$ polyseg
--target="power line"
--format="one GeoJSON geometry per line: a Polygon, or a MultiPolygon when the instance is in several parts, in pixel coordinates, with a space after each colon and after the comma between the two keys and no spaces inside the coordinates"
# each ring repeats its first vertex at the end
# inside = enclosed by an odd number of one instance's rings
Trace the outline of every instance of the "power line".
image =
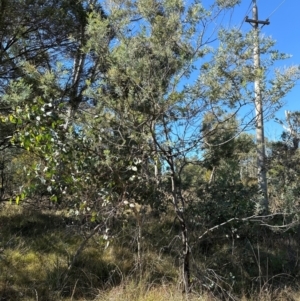
{"type": "Polygon", "coordinates": [[[245,21],[246,16],[248,15],[251,9],[252,5],[252,0],[250,0],[250,3],[247,10],[245,14],[238,30],[240,30],[242,26],[245,21]]]}
{"type": "Polygon", "coordinates": [[[284,0],[276,7],[278,8],[275,8],[273,12],[269,15],[268,19],[283,5],[286,0],[284,0]]]}

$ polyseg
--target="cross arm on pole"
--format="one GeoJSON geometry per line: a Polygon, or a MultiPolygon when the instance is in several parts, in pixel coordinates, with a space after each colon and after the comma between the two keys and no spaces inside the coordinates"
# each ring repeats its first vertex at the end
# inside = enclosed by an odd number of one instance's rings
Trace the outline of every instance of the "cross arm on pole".
{"type": "Polygon", "coordinates": [[[264,21],[252,19],[249,19],[248,16],[245,18],[245,22],[257,24],[269,25],[270,23],[270,21],[268,19],[264,21]]]}

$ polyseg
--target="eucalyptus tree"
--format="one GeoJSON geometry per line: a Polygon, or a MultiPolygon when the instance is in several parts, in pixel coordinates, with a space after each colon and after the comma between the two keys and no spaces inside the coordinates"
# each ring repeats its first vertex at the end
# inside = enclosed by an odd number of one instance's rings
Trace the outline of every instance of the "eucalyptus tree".
{"type": "MultiPolygon", "coordinates": [[[[8,148],[15,153],[16,146],[20,146],[26,149],[37,147],[42,152],[41,146],[49,138],[57,140],[59,134],[55,132],[54,127],[60,125],[66,132],[73,113],[82,102],[83,106],[87,100],[83,93],[87,86],[86,78],[93,85],[96,72],[102,72],[105,68],[102,61],[91,52],[85,54],[84,49],[87,40],[86,31],[88,16],[92,5],[94,10],[98,12],[101,18],[107,18],[100,4],[95,1],[74,1],[56,0],[43,2],[36,0],[24,0],[20,1],[8,0],[1,1],[0,28],[0,110],[2,122],[6,119],[10,121],[9,123],[1,123],[1,149],[8,148]],[[14,143],[14,139],[10,140],[12,136],[24,141],[20,144],[14,143]],[[37,145],[30,141],[35,136],[39,136],[37,145]],[[20,128],[24,130],[25,135],[23,138],[20,128]],[[23,113],[21,118],[12,118],[23,113]],[[34,119],[38,115],[39,120],[34,119]],[[49,135],[51,125],[53,127],[49,135]]],[[[107,29],[107,39],[111,40],[113,33],[107,29]]],[[[42,153],[45,157],[46,147],[45,149],[42,153]]]]}
{"type": "MultiPolygon", "coordinates": [[[[106,15],[98,1],[76,1],[56,0],[44,2],[36,0],[24,0],[20,1],[8,0],[2,0],[1,5],[0,32],[0,92],[3,96],[10,88],[9,81],[14,80],[30,85],[36,95],[48,97],[47,101],[56,104],[65,103],[66,116],[70,115],[71,110],[76,109],[80,103],[87,101],[83,94],[87,86],[86,78],[89,82],[93,84],[96,73],[106,69],[101,58],[95,57],[92,51],[88,53],[84,51],[88,38],[86,34],[86,29],[89,13],[92,9],[98,12],[100,17],[105,19],[106,15]],[[56,91],[56,95],[51,95],[50,86],[46,94],[41,86],[48,83],[41,83],[41,74],[52,73],[58,72],[60,76],[56,86],[51,87],[56,91]]],[[[114,33],[108,29],[106,35],[108,41],[112,39],[114,33]]],[[[20,92],[19,99],[27,97],[20,92]]],[[[10,102],[18,100],[13,98],[10,102]]],[[[69,116],[65,122],[69,122],[69,116]]]]}
{"type": "Polygon", "coordinates": [[[270,183],[270,196],[273,201],[274,207],[277,207],[286,212],[293,213],[298,212],[299,176],[299,136],[299,112],[285,111],[285,121],[276,119],[283,127],[283,132],[279,141],[273,141],[269,143],[269,150],[268,163],[270,183]]]}
{"type": "Polygon", "coordinates": [[[277,118],[274,119],[283,126],[284,132],[284,140],[295,150],[297,150],[299,146],[300,136],[300,112],[298,111],[290,112],[292,111],[285,111],[285,121],[280,120],[277,118]]]}

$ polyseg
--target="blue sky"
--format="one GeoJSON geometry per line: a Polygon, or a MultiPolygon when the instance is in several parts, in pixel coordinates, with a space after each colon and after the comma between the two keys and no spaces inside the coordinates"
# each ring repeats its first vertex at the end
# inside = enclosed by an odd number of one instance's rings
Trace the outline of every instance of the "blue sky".
{"type": "MultiPolygon", "coordinates": [[[[256,0],[259,16],[259,20],[265,20],[269,17],[270,25],[265,26],[261,29],[261,33],[267,36],[271,36],[276,42],[275,49],[293,56],[291,58],[280,62],[277,67],[284,68],[285,66],[296,65],[300,65],[300,19],[299,15],[300,11],[300,0],[256,0]]],[[[243,21],[246,15],[250,18],[252,18],[252,0],[241,0],[240,4],[234,8],[234,10],[221,20],[223,26],[233,27],[232,26],[240,27],[243,32],[247,32],[251,29],[251,25],[243,21]]],[[[284,107],[276,113],[276,117],[284,120],[284,111],[287,110],[293,111],[300,110],[300,82],[298,82],[291,92],[284,98],[284,107]]],[[[265,122],[265,136],[272,140],[280,139],[280,136],[282,132],[282,126],[272,121],[265,122]]]]}

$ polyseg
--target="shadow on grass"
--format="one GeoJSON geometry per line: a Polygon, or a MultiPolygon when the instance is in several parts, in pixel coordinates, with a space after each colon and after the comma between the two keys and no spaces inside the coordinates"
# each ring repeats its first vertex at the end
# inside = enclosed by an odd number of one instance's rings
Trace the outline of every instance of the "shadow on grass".
{"type": "Polygon", "coordinates": [[[82,251],[78,255],[70,270],[70,265],[74,255],[81,245],[89,231],[84,232],[77,220],[50,213],[31,212],[17,209],[17,212],[9,211],[0,213],[0,300],[43,300],[59,300],[64,297],[72,297],[77,298],[81,297],[94,299],[99,288],[103,288],[108,282],[119,283],[121,277],[115,272],[112,264],[102,259],[104,244],[99,235],[95,236],[93,240],[88,241],[82,251]]]}

